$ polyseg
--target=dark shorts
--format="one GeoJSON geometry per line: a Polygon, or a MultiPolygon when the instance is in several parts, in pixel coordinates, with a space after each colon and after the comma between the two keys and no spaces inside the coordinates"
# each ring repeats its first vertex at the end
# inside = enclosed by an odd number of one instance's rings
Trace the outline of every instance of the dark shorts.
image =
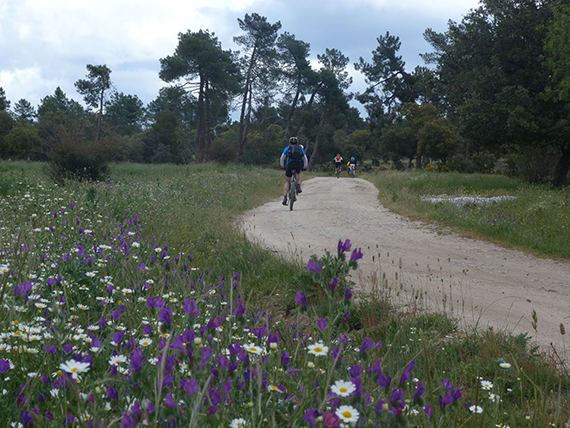
{"type": "Polygon", "coordinates": [[[335,167],[341,167],[342,163],[340,162],[335,162],[335,167]]]}
{"type": "Polygon", "coordinates": [[[302,172],[303,162],[302,160],[297,161],[293,161],[293,160],[288,163],[286,167],[285,172],[286,177],[292,177],[293,173],[294,170],[298,172],[302,172]]]}

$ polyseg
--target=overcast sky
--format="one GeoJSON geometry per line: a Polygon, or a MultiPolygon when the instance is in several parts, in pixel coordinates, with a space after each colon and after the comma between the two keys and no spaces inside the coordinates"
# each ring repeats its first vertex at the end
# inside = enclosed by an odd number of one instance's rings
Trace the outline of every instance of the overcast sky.
{"type": "MultiPolygon", "coordinates": [[[[377,37],[387,32],[400,38],[401,44],[400,52],[409,70],[424,63],[418,55],[431,50],[423,38],[424,29],[431,28],[439,32],[446,32],[448,20],[460,21],[471,9],[478,7],[478,0],[0,0],[0,82],[12,107],[23,97],[36,107],[42,98],[53,94],[57,85],[71,98],[83,102],[73,83],[86,77],[86,64],[106,65],[112,70],[111,80],[118,91],[137,96],[146,104],[155,99],[160,88],[167,85],[158,78],[160,68],[159,59],[174,54],[180,32],[206,30],[215,33],[224,49],[237,49],[232,38],[242,33],[236,20],[254,12],[266,17],[270,23],[282,22],[281,32],[286,31],[311,45],[311,58],[316,60],[316,55],[324,53],[326,48],[336,48],[349,57],[351,65],[361,57],[370,62],[372,52],[377,46],[377,37]]],[[[362,91],[365,86],[361,75],[355,72],[352,92],[362,91]]]]}

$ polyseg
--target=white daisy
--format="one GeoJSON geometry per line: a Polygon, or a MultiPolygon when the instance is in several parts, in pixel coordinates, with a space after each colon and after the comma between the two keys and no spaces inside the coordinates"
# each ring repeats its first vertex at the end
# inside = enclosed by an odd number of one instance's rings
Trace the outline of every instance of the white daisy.
{"type": "Polygon", "coordinates": [[[67,362],[60,364],[59,368],[63,371],[70,373],[73,379],[78,379],[79,373],[83,373],[88,371],[90,367],[89,363],[74,361],[76,360],[68,360],[67,362]]]}
{"type": "Polygon", "coordinates": [[[140,339],[138,343],[139,343],[140,346],[146,347],[152,344],[152,339],[148,338],[142,338],[144,339],[140,339]]]}
{"type": "Polygon", "coordinates": [[[473,405],[469,407],[469,410],[474,413],[478,413],[479,414],[483,412],[483,410],[480,406],[474,405],[473,405]]]}
{"type": "Polygon", "coordinates": [[[485,380],[481,380],[481,386],[483,390],[491,390],[493,387],[493,383],[489,381],[485,380]]]}
{"type": "Polygon", "coordinates": [[[510,368],[511,366],[511,364],[506,362],[503,362],[498,365],[502,368],[510,368]]]}
{"type": "Polygon", "coordinates": [[[251,343],[244,347],[244,349],[249,353],[255,354],[257,355],[261,355],[263,351],[263,349],[258,346],[254,344],[251,343]]]}
{"type": "Polygon", "coordinates": [[[109,364],[113,366],[117,366],[120,364],[125,363],[127,362],[127,358],[125,356],[121,355],[114,355],[116,356],[112,356],[109,360],[109,364]]]}
{"type": "Polygon", "coordinates": [[[242,428],[246,426],[246,421],[242,418],[237,418],[232,420],[229,426],[231,428],[242,428]]]}
{"type": "Polygon", "coordinates": [[[314,343],[316,344],[309,345],[307,349],[310,354],[312,354],[316,356],[326,356],[328,352],[329,348],[321,343],[314,343]]]}
{"type": "Polygon", "coordinates": [[[338,407],[335,413],[340,419],[344,423],[356,423],[359,419],[359,413],[353,406],[343,405],[338,407]]]}
{"type": "Polygon", "coordinates": [[[356,387],[353,382],[349,381],[339,380],[337,380],[334,385],[331,386],[331,390],[335,395],[343,397],[347,397],[351,395],[356,389],[356,387]]]}

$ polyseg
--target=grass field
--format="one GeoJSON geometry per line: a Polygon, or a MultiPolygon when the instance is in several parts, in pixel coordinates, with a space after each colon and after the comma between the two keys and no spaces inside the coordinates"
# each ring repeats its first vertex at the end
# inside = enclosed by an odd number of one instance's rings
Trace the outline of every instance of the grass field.
{"type": "MultiPolygon", "coordinates": [[[[111,179],[104,183],[70,183],[58,187],[44,178],[40,164],[1,162],[0,167],[0,272],[2,279],[0,329],[0,426],[308,427],[358,426],[367,427],[525,427],[568,426],[570,383],[563,355],[546,357],[530,347],[529,336],[507,337],[491,332],[470,335],[457,330],[455,322],[440,314],[398,313],[387,301],[371,300],[355,305],[348,273],[358,267],[359,252],[351,247],[348,237],[341,237],[337,252],[295,266],[248,243],[234,226],[241,213],[281,194],[282,171],[220,165],[167,166],[115,165],[111,179]]],[[[469,233],[560,257],[568,257],[567,249],[555,238],[551,224],[565,222],[567,194],[498,177],[382,173],[365,177],[378,185],[385,203],[399,212],[445,223],[469,233]],[[460,208],[422,200],[442,196],[511,196],[516,199],[493,206],[460,208]]]]}

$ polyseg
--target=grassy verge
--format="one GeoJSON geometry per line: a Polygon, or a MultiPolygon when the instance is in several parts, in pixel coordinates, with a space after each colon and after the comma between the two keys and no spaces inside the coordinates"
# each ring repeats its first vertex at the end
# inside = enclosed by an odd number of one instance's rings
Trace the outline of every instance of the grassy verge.
{"type": "Polygon", "coordinates": [[[435,222],[448,226],[468,236],[488,239],[504,245],[546,256],[564,258],[570,258],[570,188],[554,190],[544,185],[531,185],[518,180],[497,175],[491,175],[426,172],[400,172],[386,171],[369,177],[380,190],[380,198],[386,207],[401,214],[420,220],[435,222]]]}
{"type": "Polygon", "coordinates": [[[105,184],[70,183],[60,188],[42,178],[37,165],[0,163],[0,272],[3,286],[0,295],[0,376],[2,380],[0,426],[85,426],[294,427],[353,426],[529,427],[564,426],[568,421],[569,379],[552,360],[529,349],[526,336],[511,338],[488,332],[478,336],[458,333],[454,321],[438,314],[396,313],[388,303],[375,298],[355,305],[347,272],[357,268],[361,254],[342,241],[337,252],[300,266],[291,265],[249,244],[235,229],[235,219],[246,210],[281,195],[282,172],[245,167],[208,165],[178,167],[127,165],[115,166],[113,179],[105,184]]]}

